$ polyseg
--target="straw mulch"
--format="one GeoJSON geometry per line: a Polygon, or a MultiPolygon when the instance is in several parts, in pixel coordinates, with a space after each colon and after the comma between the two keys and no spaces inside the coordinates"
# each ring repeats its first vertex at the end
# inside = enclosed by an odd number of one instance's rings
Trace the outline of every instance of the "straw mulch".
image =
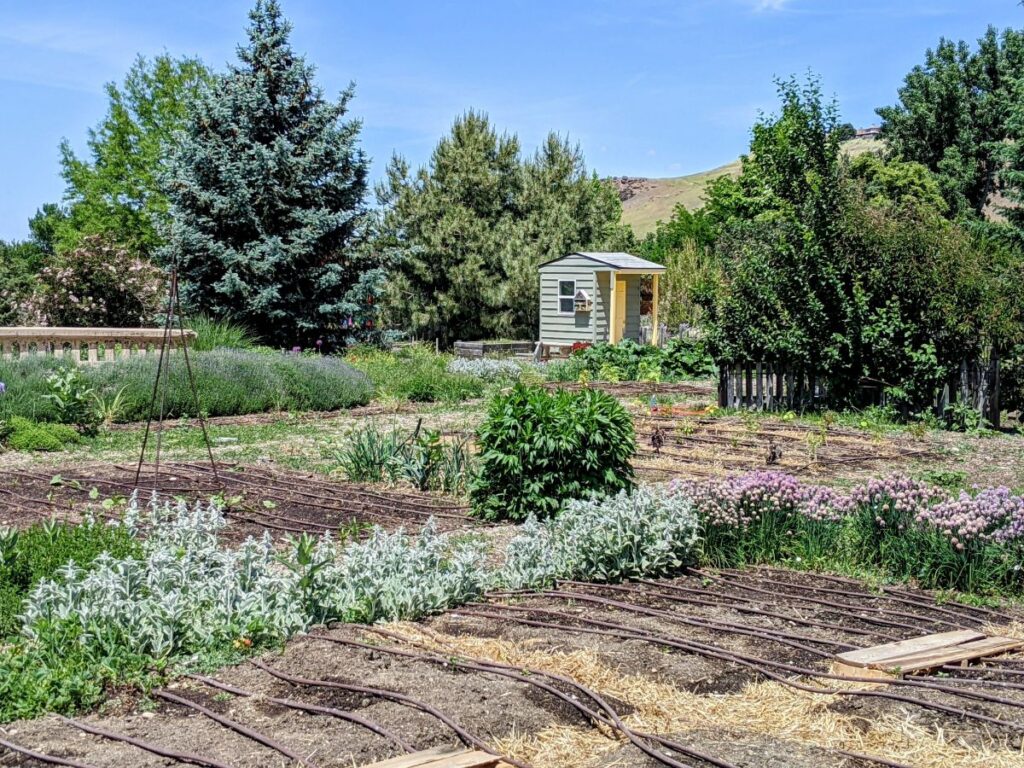
{"type": "MultiPolygon", "coordinates": [[[[713,732],[733,743],[742,743],[745,734],[755,741],[770,739],[829,750],[840,750],[881,756],[921,768],[1024,768],[1024,754],[993,737],[973,738],[971,744],[952,733],[939,731],[916,720],[922,710],[894,706],[891,713],[872,720],[831,710],[839,696],[803,693],[774,682],[749,683],[741,692],[724,694],[692,694],[667,683],[617,671],[595,651],[578,649],[561,652],[530,648],[534,644],[471,636],[442,634],[416,624],[402,623],[388,626],[411,642],[441,654],[489,660],[560,674],[613,699],[623,702],[635,711],[622,719],[629,728],[665,736],[713,732]]],[[[626,742],[620,734],[604,729],[553,725],[540,732],[513,734],[494,746],[502,753],[528,762],[538,768],[586,768],[626,742]]]]}

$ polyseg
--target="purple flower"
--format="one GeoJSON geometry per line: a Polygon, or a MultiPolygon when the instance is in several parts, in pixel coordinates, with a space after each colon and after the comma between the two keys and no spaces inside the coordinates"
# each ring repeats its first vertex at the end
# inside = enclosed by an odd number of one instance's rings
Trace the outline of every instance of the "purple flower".
{"type": "Polygon", "coordinates": [[[6,390],[6,386],[4,382],[0,381],[0,395],[1,395],[5,394],[6,390]]]}

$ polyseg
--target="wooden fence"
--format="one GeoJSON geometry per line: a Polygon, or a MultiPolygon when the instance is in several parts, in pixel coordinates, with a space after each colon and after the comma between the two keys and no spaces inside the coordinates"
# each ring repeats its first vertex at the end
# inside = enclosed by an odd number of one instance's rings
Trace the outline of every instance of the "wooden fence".
{"type": "MultiPolygon", "coordinates": [[[[719,363],[719,406],[773,411],[786,410],[804,411],[830,407],[829,391],[825,379],[817,371],[792,368],[767,362],[749,363],[719,363]]],[[[934,396],[933,411],[938,418],[948,417],[948,409],[958,403],[970,408],[996,429],[1000,422],[999,379],[999,357],[993,353],[988,359],[964,360],[934,396]]],[[[887,405],[888,399],[883,382],[860,381],[856,399],[858,406],[887,405]]]]}
{"type": "MultiPolygon", "coordinates": [[[[88,328],[66,327],[0,327],[0,353],[5,361],[37,356],[53,356],[79,364],[96,364],[134,356],[143,356],[158,351],[164,336],[163,328],[88,328]]],[[[175,349],[182,344],[182,332],[172,331],[169,345],[175,349]]],[[[195,338],[195,332],[187,329],[183,335],[190,340],[195,338]]]]}

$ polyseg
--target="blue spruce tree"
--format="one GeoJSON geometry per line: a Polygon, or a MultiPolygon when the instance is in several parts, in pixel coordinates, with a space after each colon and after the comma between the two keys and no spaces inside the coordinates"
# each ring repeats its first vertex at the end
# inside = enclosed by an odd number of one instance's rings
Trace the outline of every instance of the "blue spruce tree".
{"type": "Polygon", "coordinates": [[[249,41],[238,49],[239,63],[217,78],[194,101],[164,184],[171,204],[171,224],[164,260],[177,265],[182,282],[182,299],[187,308],[242,322],[269,344],[287,347],[308,346],[321,338],[328,346],[373,333],[374,299],[385,275],[364,244],[370,217],[366,205],[368,161],[358,145],[361,122],[345,118],[353,91],[352,85],[333,103],[314,82],[314,68],[292,50],[289,40],[291,28],[275,0],[259,0],[250,14],[249,41]]]}

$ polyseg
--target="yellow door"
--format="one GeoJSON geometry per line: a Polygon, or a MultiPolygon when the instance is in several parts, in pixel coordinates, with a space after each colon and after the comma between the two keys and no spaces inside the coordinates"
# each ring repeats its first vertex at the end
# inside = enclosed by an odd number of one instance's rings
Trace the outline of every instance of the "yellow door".
{"type": "Polygon", "coordinates": [[[613,343],[621,341],[624,337],[626,322],[626,287],[627,285],[625,277],[615,276],[615,308],[613,334],[613,343]]]}

